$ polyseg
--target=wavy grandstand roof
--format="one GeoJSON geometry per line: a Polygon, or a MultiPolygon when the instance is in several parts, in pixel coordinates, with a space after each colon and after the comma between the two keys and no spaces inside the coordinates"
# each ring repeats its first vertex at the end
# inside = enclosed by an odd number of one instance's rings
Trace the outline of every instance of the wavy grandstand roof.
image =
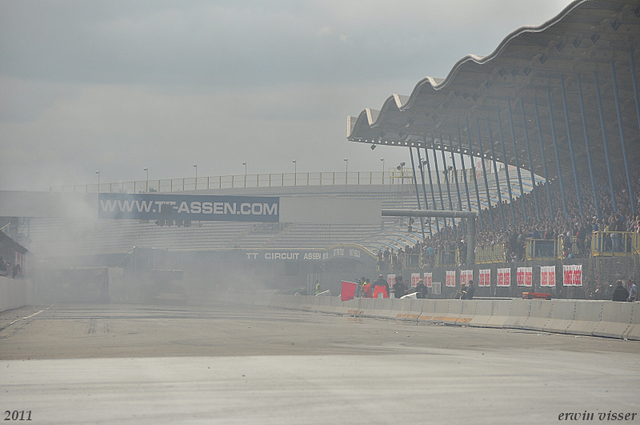
{"type": "Polygon", "coordinates": [[[470,144],[473,156],[483,156],[523,168],[530,168],[530,161],[536,174],[542,175],[544,162],[548,162],[548,178],[558,175],[557,161],[564,167],[571,167],[572,149],[576,164],[587,164],[587,153],[591,154],[594,169],[605,169],[605,139],[611,160],[621,165],[626,141],[626,158],[639,158],[640,124],[636,67],[640,62],[640,2],[634,1],[611,0],[607,1],[579,0],[573,2],[554,18],[537,27],[523,27],[509,34],[491,54],[484,57],[468,55],[458,61],[445,79],[427,77],[419,81],[409,96],[391,95],[379,110],[365,109],[357,117],[348,117],[348,141],[399,146],[433,147],[468,153],[470,144]],[[558,142],[557,154],[554,148],[554,136],[558,142]],[[602,121],[605,129],[603,138],[602,121]]]}

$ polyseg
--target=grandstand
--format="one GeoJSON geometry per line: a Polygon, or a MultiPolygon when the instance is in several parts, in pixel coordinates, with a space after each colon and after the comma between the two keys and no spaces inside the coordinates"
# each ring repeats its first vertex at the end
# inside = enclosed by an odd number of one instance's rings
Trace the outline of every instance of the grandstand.
{"type": "MultiPolygon", "coordinates": [[[[168,226],[158,226],[154,223],[137,220],[99,220],[95,218],[41,218],[35,217],[23,223],[19,231],[23,238],[30,240],[29,246],[33,252],[54,255],[60,253],[80,255],[116,254],[126,252],[133,246],[148,246],[175,251],[205,251],[235,249],[327,249],[336,244],[356,244],[374,254],[384,248],[397,249],[412,246],[422,240],[422,228],[416,222],[409,233],[406,219],[381,219],[377,224],[359,223],[340,224],[334,223],[281,223],[277,227],[255,223],[223,222],[197,222],[188,227],[168,226]]],[[[379,200],[384,208],[418,209],[415,185],[396,181],[390,185],[343,185],[268,187],[190,190],[183,193],[190,194],[294,197],[363,199],[379,200]]],[[[449,205],[449,195],[443,192],[444,205],[449,205]]],[[[526,181],[525,194],[532,189],[531,183],[526,181]]],[[[452,194],[451,203],[458,204],[457,195],[452,194]]],[[[478,181],[480,189],[485,191],[484,182],[478,181]]],[[[489,186],[490,191],[495,192],[495,183],[489,186]]],[[[437,231],[435,220],[431,232],[437,231]]],[[[414,175],[407,173],[411,180],[414,175]]]]}

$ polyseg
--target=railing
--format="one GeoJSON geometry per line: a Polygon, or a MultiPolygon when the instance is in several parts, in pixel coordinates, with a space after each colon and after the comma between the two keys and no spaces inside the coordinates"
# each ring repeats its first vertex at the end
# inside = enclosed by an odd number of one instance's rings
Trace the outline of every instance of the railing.
{"type": "Polygon", "coordinates": [[[593,256],[626,256],[636,254],[636,255],[640,254],[640,234],[633,232],[616,232],[598,231],[592,233],[591,252],[593,256]]]}
{"type": "Polygon", "coordinates": [[[534,260],[555,259],[558,254],[557,245],[557,241],[552,239],[549,240],[545,239],[527,239],[526,244],[525,251],[527,260],[534,260]]]}
{"type": "Polygon", "coordinates": [[[507,262],[506,255],[505,244],[500,243],[489,246],[481,246],[477,247],[475,254],[475,260],[476,264],[501,263],[507,262]]]}
{"type": "MultiPolygon", "coordinates": [[[[640,234],[632,232],[594,232],[592,235],[591,250],[583,246],[583,251],[579,251],[579,245],[575,237],[571,237],[571,250],[566,251],[575,255],[590,256],[621,256],[640,255],[640,234]],[[620,234],[619,243],[612,240],[619,237],[613,234],[620,234]]],[[[406,254],[396,261],[386,265],[391,270],[459,265],[467,252],[461,254],[459,250],[445,250],[435,249],[434,256],[430,261],[425,252],[417,254],[406,254]]],[[[567,258],[563,255],[564,249],[564,237],[560,236],[556,239],[549,240],[539,239],[527,239],[525,244],[526,260],[553,260],[567,258]]],[[[475,264],[493,264],[506,263],[510,261],[507,257],[508,250],[505,244],[496,244],[489,246],[477,246],[475,254],[475,264]]]]}
{"type": "MultiPolygon", "coordinates": [[[[410,167],[399,170],[393,168],[387,171],[347,172],[282,173],[276,174],[250,174],[204,177],[192,177],[173,179],[147,180],[126,182],[61,186],[50,186],[50,192],[113,193],[143,193],[174,192],[198,190],[240,188],[312,186],[355,185],[412,185],[414,176],[410,167]]],[[[432,172],[434,180],[436,175],[432,172]]]]}
{"type": "Polygon", "coordinates": [[[453,250],[436,250],[436,262],[435,266],[437,267],[447,265],[452,265],[456,266],[456,265],[460,264],[459,257],[459,249],[453,250]]]}
{"type": "Polygon", "coordinates": [[[373,171],[367,172],[326,172],[304,173],[256,174],[251,174],[205,177],[195,177],[126,182],[63,186],[50,186],[50,192],[74,192],[95,193],[99,192],[116,193],[140,193],[173,192],[214,189],[243,188],[305,186],[358,185],[398,185],[412,181],[414,175],[405,173],[400,179],[400,172],[392,172],[373,171]]]}

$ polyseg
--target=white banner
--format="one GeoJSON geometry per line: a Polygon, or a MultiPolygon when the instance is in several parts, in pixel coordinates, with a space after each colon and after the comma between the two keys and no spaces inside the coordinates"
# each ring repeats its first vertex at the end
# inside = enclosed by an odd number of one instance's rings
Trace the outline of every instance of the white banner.
{"type": "Polygon", "coordinates": [[[432,273],[424,273],[424,285],[431,289],[432,286],[432,273]]]}
{"type": "Polygon", "coordinates": [[[490,286],[491,274],[491,269],[481,269],[480,271],[479,269],[478,287],[488,287],[490,286]]]}
{"type": "Polygon", "coordinates": [[[556,283],[555,272],[555,266],[542,266],[540,269],[540,287],[555,287],[556,283]]]}
{"type": "Polygon", "coordinates": [[[456,276],[456,272],[454,271],[446,271],[446,287],[456,287],[456,282],[455,278],[456,276]]]}
{"type": "Polygon", "coordinates": [[[510,275],[511,269],[509,268],[501,268],[497,269],[497,286],[500,287],[509,287],[511,284],[511,280],[510,275]]]}

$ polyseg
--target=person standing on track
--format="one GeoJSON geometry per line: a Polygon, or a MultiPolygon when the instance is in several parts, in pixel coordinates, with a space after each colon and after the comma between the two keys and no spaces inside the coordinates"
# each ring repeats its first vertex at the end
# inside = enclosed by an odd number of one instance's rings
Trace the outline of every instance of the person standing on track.
{"type": "Polygon", "coordinates": [[[382,274],[380,274],[378,279],[373,283],[374,291],[375,294],[375,288],[378,287],[383,287],[385,292],[384,292],[388,297],[389,291],[389,287],[388,282],[384,279],[382,274]]]}
{"type": "Polygon", "coordinates": [[[405,283],[402,276],[399,274],[396,278],[393,289],[394,289],[394,297],[398,299],[405,295],[406,291],[406,288],[405,283]]]}
{"type": "Polygon", "coordinates": [[[474,295],[475,289],[473,282],[473,280],[469,280],[467,286],[463,291],[462,299],[468,300],[472,300],[474,295]]]}

